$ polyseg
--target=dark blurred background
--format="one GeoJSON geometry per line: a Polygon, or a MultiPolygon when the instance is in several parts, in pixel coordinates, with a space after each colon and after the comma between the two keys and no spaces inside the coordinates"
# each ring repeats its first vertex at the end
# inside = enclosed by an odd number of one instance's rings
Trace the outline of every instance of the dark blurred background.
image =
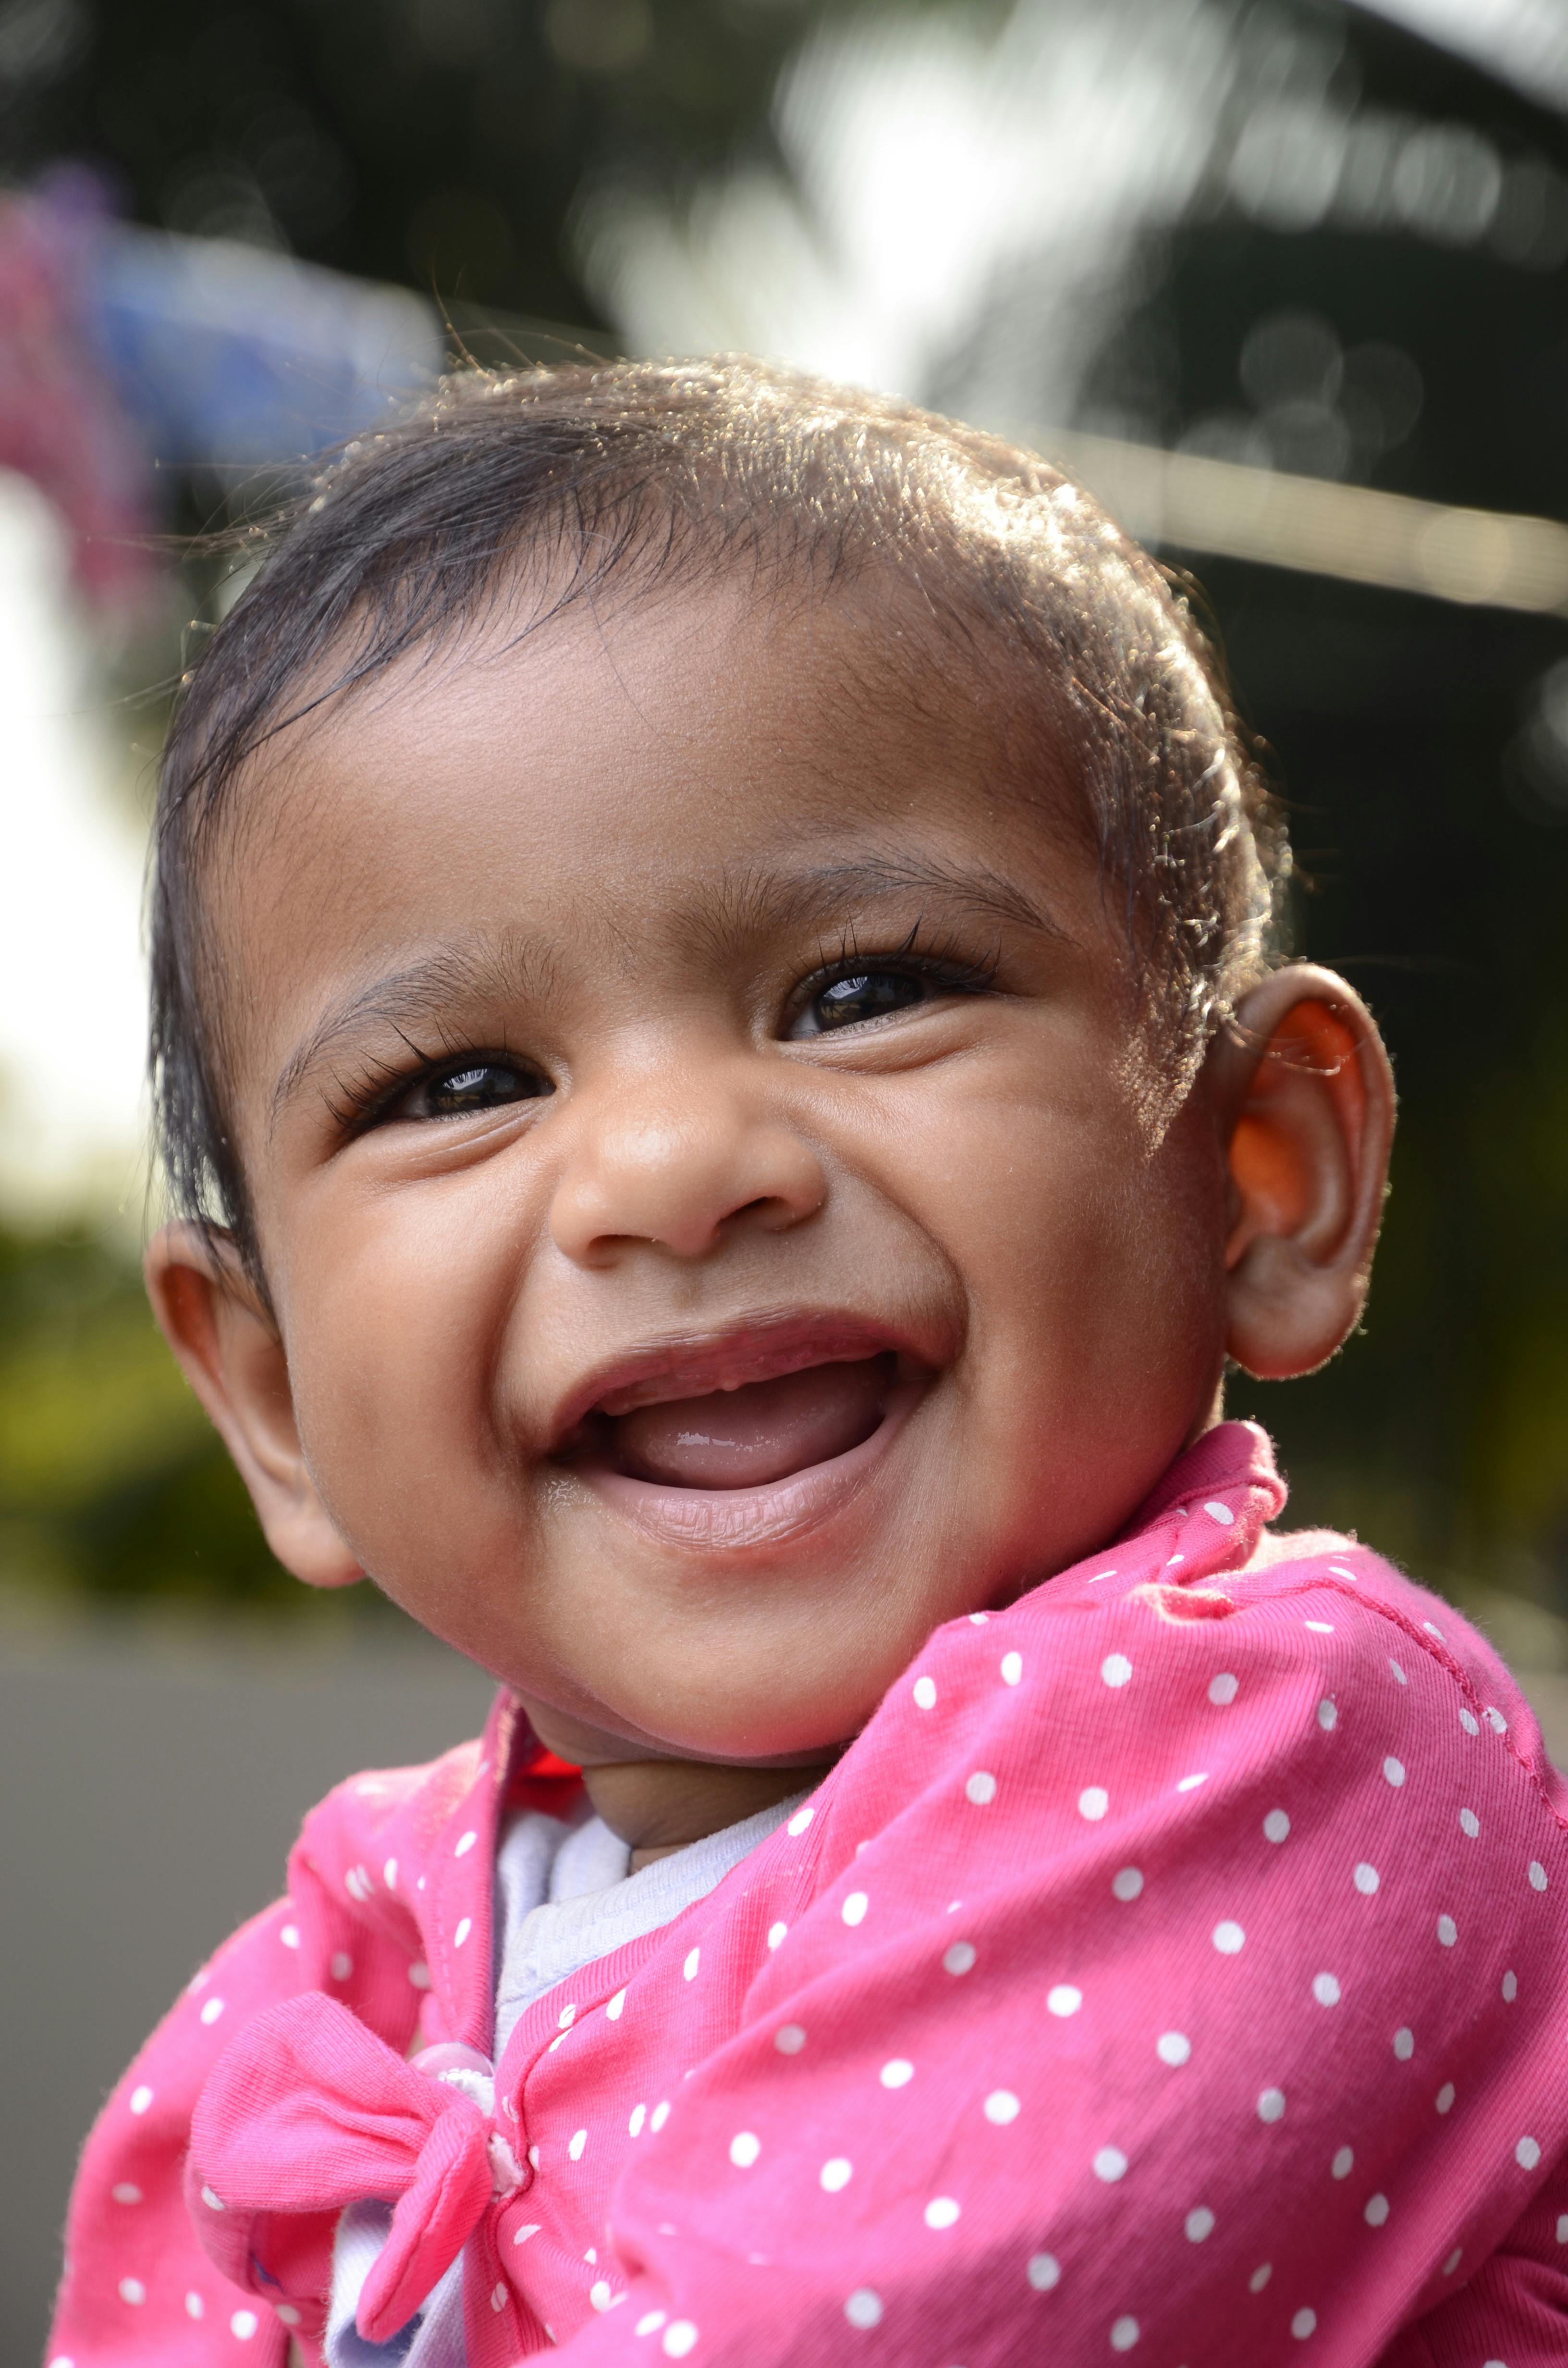
{"type": "MultiPolygon", "coordinates": [[[[1058,452],[1176,567],[1193,571],[1292,816],[1295,948],[1346,970],[1384,1025],[1403,1097],[1390,1212],[1366,1328],[1322,1375],[1232,1395],[1280,1440],[1300,1519],[1353,1527],[1471,1607],[1559,1717],[1568,1652],[1568,0],[0,0],[0,1736],[14,1865],[125,1867],[82,1779],[42,1842],[33,1818],[67,1765],[174,1817],[200,1750],[205,1799],[176,1889],[110,2009],[90,1985],[71,2009],[70,2074],[2,2131],[25,2231],[0,2263],[0,2359],[34,2360],[70,2148],[135,2031],[246,1897],[261,1897],[305,1800],[360,1757],[406,1757],[461,1732],[483,1690],[372,1602],[311,1600],[268,1561],[242,1493],[150,1327],[135,1269],[148,1192],[139,1132],[137,897],[149,784],[171,684],[241,578],[181,539],[244,516],[452,358],[756,350],[906,393],[1058,452]],[[253,1721],[238,1775],[211,1738],[253,1721]]],[[[18,1941],[6,1998],[10,2030],[39,1964],[18,1941]]],[[[60,1949],[91,1945],[37,1875],[60,1949]]]]}

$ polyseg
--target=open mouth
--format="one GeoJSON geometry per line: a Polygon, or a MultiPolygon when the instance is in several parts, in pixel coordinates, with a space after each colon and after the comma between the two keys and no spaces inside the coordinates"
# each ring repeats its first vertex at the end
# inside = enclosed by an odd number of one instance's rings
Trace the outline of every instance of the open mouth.
{"type": "Polygon", "coordinates": [[[865,1328],[814,1324],[731,1336],[720,1341],[675,1346],[602,1377],[598,1393],[568,1425],[554,1452],[558,1460],[664,1489],[727,1492],[764,1489],[850,1454],[871,1439],[919,1387],[909,1359],[865,1328]]]}
{"type": "Polygon", "coordinates": [[[819,1364],[787,1375],[614,1413],[606,1408],[592,1418],[605,1460],[625,1475],[668,1486],[728,1491],[765,1486],[848,1452],[871,1436],[884,1419],[896,1381],[896,1358],[885,1352],[854,1361],[819,1364]]]}

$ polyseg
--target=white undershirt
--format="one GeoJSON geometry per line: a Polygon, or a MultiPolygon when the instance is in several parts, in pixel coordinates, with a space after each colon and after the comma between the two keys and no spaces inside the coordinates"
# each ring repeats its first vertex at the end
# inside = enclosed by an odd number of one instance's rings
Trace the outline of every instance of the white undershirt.
{"type": "MultiPolygon", "coordinates": [[[[789,1816],[804,1794],[797,1794],[629,1873],[631,1848],[584,1804],[568,1821],[532,1809],[517,1814],[506,1827],[496,1853],[494,1914],[496,1971],[492,2064],[499,2063],[518,2020],[533,2001],[587,1964],[670,1921],[716,1885],[789,1816]]],[[[466,2368],[461,2305],[462,2256],[453,2262],[415,2319],[386,2343],[370,2343],[358,2335],[354,2317],[362,2286],[385,2242],[392,2216],[389,2203],[369,2200],[347,2207],[338,2222],[324,2351],[331,2368],[466,2368]]]]}

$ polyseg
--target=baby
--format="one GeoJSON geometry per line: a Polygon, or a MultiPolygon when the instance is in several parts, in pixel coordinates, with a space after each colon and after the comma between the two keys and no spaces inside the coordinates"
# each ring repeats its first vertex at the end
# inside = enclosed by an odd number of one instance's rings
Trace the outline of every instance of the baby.
{"type": "Polygon", "coordinates": [[[552,2345],[580,2368],[690,2358],[701,2368],[1034,2368],[1044,2361],[1537,2368],[1568,2358],[1568,1799],[1510,1677],[1459,1617],[1352,1540],[1271,1530],[1286,1494],[1259,1430],[1221,1417],[1225,1362],[1283,1378],[1331,1357],[1360,1315],[1384,1188],[1393,1089],[1373,1022],[1343,980],[1268,955],[1284,841],[1187,606],[1085,495],[1027,454],[898,405],[744,363],[470,377],[333,468],[208,645],[169,739],[157,830],[153,1053],[176,1220],[147,1261],[159,1321],[244,1476],[275,1554],[309,1585],[376,1584],[502,1682],[485,1736],[430,1766],[352,1779],[307,1818],[281,1900],[219,1951],[113,2092],[83,2157],[51,2357],[57,2368],[324,2359],[334,2368],[506,2368],[552,2345]]]}

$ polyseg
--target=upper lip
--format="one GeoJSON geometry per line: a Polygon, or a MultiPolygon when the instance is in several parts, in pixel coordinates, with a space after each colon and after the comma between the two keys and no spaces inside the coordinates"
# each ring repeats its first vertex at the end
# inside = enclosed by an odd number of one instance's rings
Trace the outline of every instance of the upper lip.
{"type": "Polygon", "coordinates": [[[619,1416],[642,1406],[682,1399],[772,1379],[823,1363],[857,1360],[889,1351],[917,1353],[905,1332],[887,1323],[848,1311],[797,1311],[747,1317],[708,1332],[667,1336],[603,1362],[573,1385],[555,1409],[549,1429],[550,1453],[559,1452],[585,1417],[595,1412],[619,1416]]]}

